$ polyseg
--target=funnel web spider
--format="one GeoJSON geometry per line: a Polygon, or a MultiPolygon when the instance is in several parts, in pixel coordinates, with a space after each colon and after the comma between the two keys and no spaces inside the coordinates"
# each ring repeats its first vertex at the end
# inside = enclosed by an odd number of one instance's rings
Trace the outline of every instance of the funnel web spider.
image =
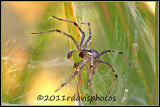
{"type": "Polygon", "coordinates": [[[79,57],[83,58],[82,59],[81,61],[74,63],[73,68],[76,68],[76,70],[62,85],[56,90],[54,91],[56,92],[62,88],[65,85],[73,78],[74,78],[77,73],[79,73],[85,64],[88,63],[90,64],[90,69],[88,82],[88,86],[92,85],[91,84],[91,78],[93,73],[94,75],[94,71],[100,62],[101,63],[108,65],[112,71],[115,77],[114,81],[112,83],[107,95],[109,96],[110,93],[118,78],[118,76],[114,69],[113,69],[112,65],[105,61],[101,60],[100,61],[100,56],[106,53],[115,53],[120,54],[122,55],[124,59],[127,63],[132,69],[136,70],[136,68],[135,68],[130,64],[125,55],[123,52],[112,50],[105,50],[99,53],[99,52],[94,49],[89,49],[88,47],[91,42],[91,37],[92,37],[91,33],[91,29],[90,24],[89,22],[81,22],[81,24],[87,24],[89,29],[89,35],[88,39],[84,42],[85,37],[85,33],[82,30],[78,25],[76,22],[62,19],[58,18],[54,16],[51,16],[54,18],[62,21],[71,23],[75,25],[82,34],[81,40],[80,43],[77,42],[74,37],[60,30],[51,30],[38,33],[30,33],[33,34],[43,34],[53,32],[58,32],[72,39],[75,44],[77,48],[77,50],[73,50],[68,53],[67,57],[68,59],[71,58],[72,54],[75,52],[79,52],[79,57]]]}

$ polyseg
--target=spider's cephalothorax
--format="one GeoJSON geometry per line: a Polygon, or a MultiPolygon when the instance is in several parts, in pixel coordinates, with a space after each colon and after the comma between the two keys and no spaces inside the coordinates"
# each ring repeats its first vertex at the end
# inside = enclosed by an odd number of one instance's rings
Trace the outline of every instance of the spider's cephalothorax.
{"type": "MultiPolygon", "coordinates": [[[[81,61],[74,63],[73,67],[76,68],[76,71],[55,91],[56,92],[60,89],[74,77],[75,77],[75,75],[81,71],[82,67],[86,64],[88,64],[89,69],[90,69],[88,82],[88,86],[91,85],[91,88],[92,86],[91,77],[94,72],[95,69],[98,65],[98,63],[102,63],[108,65],[111,69],[115,77],[115,80],[113,81],[111,86],[107,95],[109,96],[110,93],[114,85],[115,84],[118,77],[118,76],[112,66],[108,62],[101,60],[100,61],[100,56],[108,52],[116,53],[121,54],[126,61],[128,65],[132,68],[136,70],[133,66],[131,66],[129,62],[123,52],[111,50],[105,50],[99,53],[94,49],[88,49],[91,42],[91,30],[90,23],[88,22],[81,22],[81,24],[88,24],[89,30],[89,36],[85,42],[84,43],[85,38],[85,34],[82,30],[78,25],[76,22],[66,20],[58,18],[54,16],[52,16],[52,17],[62,21],[68,22],[74,24],[82,34],[81,40],[80,43],[77,42],[74,37],[60,30],[51,30],[43,32],[37,33],[30,33],[33,34],[42,34],[52,32],[57,32],[62,34],[72,39],[75,44],[77,48],[77,50],[73,50],[68,53],[67,57],[68,59],[71,58],[72,54],[75,52],[79,52],[79,57],[83,58],[82,59],[81,61]]],[[[94,93],[93,89],[93,87],[92,90],[94,93]]]]}
{"type": "Polygon", "coordinates": [[[83,58],[87,53],[88,52],[84,49],[80,51],[79,56],[79,57],[83,58]]]}
{"type": "Polygon", "coordinates": [[[90,56],[95,56],[99,53],[94,49],[82,49],[79,54],[79,57],[84,58],[85,56],[92,57],[90,56]]]}

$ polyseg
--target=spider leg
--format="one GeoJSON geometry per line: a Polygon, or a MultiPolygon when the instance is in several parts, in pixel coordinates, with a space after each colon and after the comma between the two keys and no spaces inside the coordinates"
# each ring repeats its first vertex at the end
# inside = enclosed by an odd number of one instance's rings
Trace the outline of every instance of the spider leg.
{"type": "Polygon", "coordinates": [[[77,27],[82,34],[82,37],[80,43],[80,47],[81,47],[85,38],[85,34],[82,30],[78,25],[76,22],[62,19],[56,17],[52,15],[52,17],[53,17],[59,20],[67,22],[72,23],[77,27]]]}
{"type": "MultiPolygon", "coordinates": [[[[89,32],[89,36],[87,40],[83,46],[85,48],[87,48],[87,45],[91,38],[91,31],[90,22],[81,22],[81,24],[88,24],[89,32]]],[[[80,43],[80,47],[82,44],[84,43],[80,43]]],[[[84,37],[84,39],[85,39],[85,38],[84,37]]]]}
{"type": "Polygon", "coordinates": [[[83,46],[85,48],[87,48],[88,44],[88,42],[90,42],[92,35],[91,36],[91,31],[90,22],[81,22],[81,24],[88,24],[89,30],[89,36],[87,40],[83,46]]]}
{"type": "Polygon", "coordinates": [[[70,38],[72,39],[75,44],[78,50],[80,48],[78,43],[74,38],[74,37],[60,30],[48,30],[50,31],[46,31],[38,33],[30,33],[33,34],[43,34],[51,32],[58,32],[65,35],[70,38]]]}
{"type": "Polygon", "coordinates": [[[83,62],[72,75],[72,76],[69,77],[57,90],[54,91],[56,92],[60,89],[67,83],[74,77],[75,77],[75,76],[82,68],[86,63],[87,62],[89,58],[87,56],[83,62]]]}
{"type": "Polygon", "coordinates": [[[68,60],[71,56],[72,57],[73,52],[80,52],[77,50],[73,50],[69,52],[67,56],[68,60]]]}
{"type": "Polygon", "coordinates": [[[74,63],[73,68],[77,68],[79,65],[83,60],[82,60],[78,62],[76,62],[74,63]]]}
{"type": "Polygon", "coordinates": [[[91,57],[90,62],[91,60],[90,70],[88,82],[88,88],[89,86],[91,81],[91,77],[93,72],[93,57],[91,57]]]}
{"type": "Polygon", "coordinates": [[[106,50],[104,51],[103,51],[95,56],[94,58],[96,58],[108,52],[116,53],[121,54],[127,63],[132,69],[137,70],[136,68],[131,65],[123,52],[111,50],[106,50]]]}
{"type": "Polygon", "coordinates": [[[113,81],[108,93],[107,95],[108,97],[112,89],[115,84],[117,79],[118,79],[118,76],[112,66],[112,65],[105,61],[98,59],[94,59],[97,61],[101,63],[103,63],[107,65],[111,68],[112,71],[115,76],[115,80],[113,81]]]}
{"type": "MultiPolygon", "coordinates": [[[[83,60],[82,60],[78,62],[76,62],[74,63],[73,68],[77,68],[83,60]]],[[[78,75],[79,75],[80,84],[83,85],[84,85],[81,74],[81,73],[80,71],[78,75]]]]}
{"type": "MultiPolygon", "coordinates": [[[[93,87],[92,80],[90,81],[92,92],[93,92],[93,96],[96,98],[95,92],[93,87]]],[[[96,99],[95,102],[97,106],[98,104],[97,100],[96,99]]]]}

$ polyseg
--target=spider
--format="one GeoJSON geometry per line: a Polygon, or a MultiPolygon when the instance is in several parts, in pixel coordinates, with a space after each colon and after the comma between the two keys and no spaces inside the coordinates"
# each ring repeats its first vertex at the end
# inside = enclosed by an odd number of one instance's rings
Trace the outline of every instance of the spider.
{"type": "Polygon", "coordinates": [[[88,48],[90,43],[91,43],[91,38],[92,36],[91,31],[90,22],[81,22],[81,24],[87,24],[89,29],[89,36],[85,42],[84,43],[85,38],[85,34],[76,22],[67,20],[61,19],[52,15],[53,18],[66,22],[68,22],[74,24],[82,34],[81,40],[80,43],[77,42],[73,36],[66,33],[60,30],[51,30],[38,33],[30,33],[33,34],[43,34],[51,32],[57,32],[62,34],[68,37],[73,41],[77,48],[77,50],[73,50],[68,53],[67,58],[69,59],[71,58],[73,53],[75,52],[79,52],[79,57],[83,58],[82,59],[81,61],[74,63],[73,68],[76,68],[76,70],[62,85],[56,90],[54,91],[56,92],[62,88],[65,85],[73,78],[74,78],[76,74],[80,72],[84,65],[88,63],[90,64],[90,69],[88,82],[88,86],[92,85],[91,84],[91,78],[94,73],[95,68],[97,67],[99,63],[102,63],[108,65],[112,71],[115,77],[114,81],[112,83],[107,95],[109,96],[110,93],[118,78],[118,76],[114,69],[113,69],[112,65],[107,62],[100,59],[100,56],[106,53],[115,53],[120,54],[122,55],[124,59],[127,63],[132,69],[136,70],[136,68],[135,68],[130,64],[125,55],[123,52],[112,50],[105,50],[99,53],[99,52],[94,49],[90,49],[88,48]]]}

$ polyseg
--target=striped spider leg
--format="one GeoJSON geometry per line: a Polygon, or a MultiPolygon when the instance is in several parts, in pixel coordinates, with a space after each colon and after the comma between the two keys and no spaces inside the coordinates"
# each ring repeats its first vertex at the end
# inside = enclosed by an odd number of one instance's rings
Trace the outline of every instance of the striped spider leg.
{"type": "Polygon", "coordinates": [[[57,90],[54,91],[57,92],[59,90],[66,84],[74,77],[75,77],[75,76],[79,71],[80,73],[80,71],[82,68],[87,62],[89,58],[87,56],[84,61],[82,63],[72,75],[72,76],[69,77],[57,90]]]}
{"type": "Polygon", "coordinates": [[[106,51],[102,51],[102,52],[98,54],[93,58],[97,59],[95,60],[101,63],[103,63],[109,66],[111,69],[115,77],[115,80],[113,81],[108,93],[107,95],[108,97],[110,93],[116,82],[118,78],[118,76],[114,69],[113,69],[112,65],[105,61],[98,59],[97,58],[106,53],[109,52],[121,54],[127,63],[132,69],[137,70],[137,69],[130,64],[125,55],[123,52],[111,50],[104,50],[106,51]]]}

